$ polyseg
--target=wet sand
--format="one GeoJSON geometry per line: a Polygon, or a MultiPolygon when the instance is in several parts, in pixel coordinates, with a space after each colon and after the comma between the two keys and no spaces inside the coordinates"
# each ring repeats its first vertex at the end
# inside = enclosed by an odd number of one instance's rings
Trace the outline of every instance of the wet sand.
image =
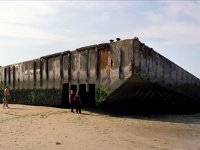
{"type": "Polygon", "coordinates": [[[34,150],[38,149],[43,150],[56,150],[54,149],[65,150],[69,149],[78,150],[146,150],[150,150],[154,149],[163,150],[200,150],[200,114],[184,115],[166,115],[132,116],[119,116],[117,117],[110,113],[109,114],[98,111],[91,110],[83,110],[82,114],[71,113],[69,109],[36,106],[20,105],[11,104],[9,109],[0,108],[0,149],[17,150],[34,150]]]}

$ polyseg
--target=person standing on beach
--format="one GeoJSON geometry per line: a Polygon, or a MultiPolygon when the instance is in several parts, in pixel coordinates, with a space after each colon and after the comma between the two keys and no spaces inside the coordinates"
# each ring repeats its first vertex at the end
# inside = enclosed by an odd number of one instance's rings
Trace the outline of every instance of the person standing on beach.
{"type": "Polygon", "coordinates": [[[80,95],[78,91],[77,91],[74,99],[75,101],[76,113],[81,113],[81,104],[80,95]]]}
{"type": "Polygon", "coordinates": [[[8,105],[8,100],[10,96],[10,94],[9,87],[7,86],[5,86],[3,98],[3,108],[9,108],[8,105]]]}
{"type": "Polygon", "coordinates": [[[71,112],[75,113],[74,112],[73,109],[75,105],[74,98],[75,98],[75,94],[73,90],[70,90],[69,99],[70,106],[71,108],[71,112]]]}

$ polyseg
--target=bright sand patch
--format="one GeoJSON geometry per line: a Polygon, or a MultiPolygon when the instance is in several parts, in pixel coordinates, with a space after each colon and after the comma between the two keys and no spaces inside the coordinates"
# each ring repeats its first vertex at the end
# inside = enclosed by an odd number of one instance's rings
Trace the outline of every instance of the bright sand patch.
{"type": "Polygon", "coordinates": [[[11,108],[7,109],[0,108],[0,149],[17,150],[34,150],[38,149],[43,150],[50,150],[61,149],[65,150],[69,149],[76,150],[128,150],[139,150],[143,149],[146,150],[150,149],[175,150],[179,149],[182,150],[200,150],[200,114],[186,115],[161,115],[145,117],[137,116],[126,116],[116,117],[109,114],[95,112],[91,110],[83,110],[83,114],[71,113],[69,109],[64,109],[48,107],[34,106],[21,105],[9,104],[11,108]]]}

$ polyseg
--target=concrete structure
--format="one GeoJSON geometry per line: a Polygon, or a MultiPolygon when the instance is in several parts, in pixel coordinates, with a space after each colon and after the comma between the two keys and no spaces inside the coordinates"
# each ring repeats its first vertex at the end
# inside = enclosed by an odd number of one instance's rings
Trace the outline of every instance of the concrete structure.
{"type": "Polygon", "coordinates": [[[131,111],[135,110],[140,111],[150,111],[155,110],[160,111],[165,109],[168,110],[191,110],[198,109],[200,99],[200,80],[188,72],[144,44],[140,42],[138,38],[123,40],[118,38],[116,42],[112,41],[110,43],[98,44],[80,48],[73,51],[67,51],[46,56],[29,61],[11,65],[0,68],[0,86],[2,90],[5,85],[9,85],[12,94],[12,98],[11,102],[17,103],[37,105],[60,106],[68,106],[68,93],[70,89],[72,89],[80,91],[83,106],[86,107],[95,105],[117,111],[131,111]]]}

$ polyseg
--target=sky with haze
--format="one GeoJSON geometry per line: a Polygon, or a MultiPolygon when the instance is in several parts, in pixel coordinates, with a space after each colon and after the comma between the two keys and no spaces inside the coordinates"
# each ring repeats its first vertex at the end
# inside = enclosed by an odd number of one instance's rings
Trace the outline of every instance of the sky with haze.
{"type": "Polygon", "coordinates": [[[74,50],[78,48],[95,44],[106,43],[111,39],[115,39],[118,37],[122,39],[131,39],[135,37],[139,37],[139,40],[159,53],[177,64],[194,75],[200,78],[200,1],[195,0],[187,1],[154,0],[152,1],[93,1],[66,1],[47,0],[43,1],[0,1],[0,65],[4,66],[38,58],[47,55],[68,50],[74,50]]]}

